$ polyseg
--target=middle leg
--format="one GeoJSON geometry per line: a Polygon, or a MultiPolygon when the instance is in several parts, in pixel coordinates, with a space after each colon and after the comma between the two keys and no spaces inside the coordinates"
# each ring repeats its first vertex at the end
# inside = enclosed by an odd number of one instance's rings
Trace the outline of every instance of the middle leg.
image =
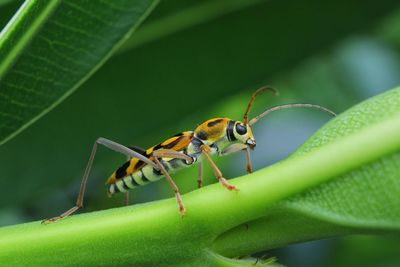
{"type": "Polygon", "coordinates": [[[223,186],[229,190],[231,191],[235,190],[239,190],[236,187],[228,183],[226,179],[223,177],[221,172],[211,158],[209,154],[210,148],[206,145],[202,145],[201,148],[202,154],[203,154],[213,170],[217,178],[221,184],[223,186]]]}
{"type": "Polygon", "coordinates": [[[173,190],[175,194],[176,200],[178,204],[179,208],[179,213],[180,211],[181,216],[184,216],[186,210],[184,206],[183,201],[178,188],[175,183],[172,179],[168,172],[160,161],[158,157],[155,157],[154,160],[156,164],[167,180],[169,184],[173,190]]]}

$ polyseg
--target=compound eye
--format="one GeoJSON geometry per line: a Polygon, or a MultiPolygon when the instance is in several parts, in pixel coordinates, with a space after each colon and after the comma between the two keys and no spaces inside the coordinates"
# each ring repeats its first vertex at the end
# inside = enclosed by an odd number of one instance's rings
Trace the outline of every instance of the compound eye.
{"type": "Polygon", "coordinates": [[[237,125],[236,123],[236,130],[238,134],[243,135],[247,133],[247,127],[246,127],[243,125],[238,123],[237,125]]]}

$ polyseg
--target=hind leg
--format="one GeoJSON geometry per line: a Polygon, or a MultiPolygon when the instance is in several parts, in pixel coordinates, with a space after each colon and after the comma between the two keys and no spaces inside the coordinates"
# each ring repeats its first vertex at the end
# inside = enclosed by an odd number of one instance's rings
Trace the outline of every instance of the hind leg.
{"type": "Polygon", "coordinates": [[[173,190],[175,194],[176,200],[178,204],[179,208],[179,213],[180,211],[181,216],[184,216],[186,210],[184,206],[182,198],[178,188],[175,183],[172,179],[168,172],[165,168],[163,164],[159,161],[159,158],[155,157],[155,159],[154,159],[160,170],[163,174],[167,180],[169,184],[173,190]]]}
{"type": "Polygon", "coordinates": [[[123,154],[130,157],[135,157],[141,160],[157,169],[159,168],[155,163],[142,155],[122,145],[107,139],[101,137],[96,140],[94,144],[86,167],[83,175],[78,196],[76,202],[75,206],[74,206],[60,215],[49,219],[43,220],[42,223],[44,224],[57,221],[70,215],[83,206],[83,202],[84,198],[85,190],[88,178],[93,162],[97,149],[97,145],[100,144],[110,149],[123,154]]]}

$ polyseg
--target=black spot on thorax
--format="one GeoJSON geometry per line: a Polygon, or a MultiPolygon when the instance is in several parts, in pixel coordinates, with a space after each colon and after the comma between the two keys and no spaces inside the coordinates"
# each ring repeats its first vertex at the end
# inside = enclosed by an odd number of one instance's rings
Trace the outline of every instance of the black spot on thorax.
{"type": "Polygon", "coordinates": [[[207,125],[208,127],[212,127],[217,124],[223,121],[223,119],[215,119],[215,120],[208,122],[207,125]]]}
{"type": "Polygon", "coordinates": [[[207,134],[204,130],[200,130],[197,134],[196,132],[196,137],[202,140],[207,140],[207,134]]]}

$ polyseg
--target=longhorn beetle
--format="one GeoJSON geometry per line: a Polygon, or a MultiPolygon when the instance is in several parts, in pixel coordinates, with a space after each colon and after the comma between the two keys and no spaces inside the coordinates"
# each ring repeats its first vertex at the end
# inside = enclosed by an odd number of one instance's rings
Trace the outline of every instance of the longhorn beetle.
{"type": "Polygon", "coordinates": [[[145,150],[138,147],[127,147],[107,139],[101,137],[96,140],[83,175],[79,192],[75,206],[58,216],[43,221],[43,223],[53,222],[68,216],[83,206],[83,200],[87,181],[94,158],[98,143],[108,148],[127,156],[128,160],[111,175],[106,182],[109,196],[121,192],[125,192],[126,196],[125,200],[127,205],[127,190],[147,184],[165,177],[173,190],[179,207],[179,211],[182,217],[185,213],[185,208],[178,188],[170,176],[170,172],[194,165],[197,162],[199,166],[198,187],[202,187],[203,159],[210,165],[222,186],[231,191],[238,189],[233,185],[229,184],[213,161],[211,155],[216,154],[222,156],[241,151],[246,151],[246,169],[249,174],[253,171],[250,159],[250,151],[256,147],[256,142],[252,132],[251,126],[265,116],[274,111],[289,108],[298,107],[315,108],[336,116],[334,112],[320,105],[297,103],[280,105],[269,108],[249,121],[248,115],[254,100],[259,93],[268,90],[278,96],[277,91],[271,87],[265,86],[254,92],[247,106],[242,122],[224,118],[212,118],[202,123],[193,131],[181,132],[162,142],[145,150]]]}

